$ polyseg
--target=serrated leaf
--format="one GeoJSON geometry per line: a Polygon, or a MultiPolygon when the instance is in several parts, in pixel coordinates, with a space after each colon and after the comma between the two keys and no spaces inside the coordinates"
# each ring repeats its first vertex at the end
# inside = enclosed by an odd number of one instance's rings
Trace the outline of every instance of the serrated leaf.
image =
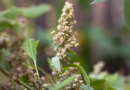
{"type": "Polygon", "coordinates": [[[91,86],[90,88],[91,89],[89,89],[87,85],[82,84],[81,87],[80,85],[81,90],[94,90],[91,86]]]}
{"type": "Polygon", "coordinates": [[[130,28],[130,0],[124,0],[124,16],[126,24],[126,25],[128,28],[129,30],[130,28]]]}
{"type": "Polygon", "coordinates": [[[49,90],[61,90],[61,88],[62,88],[72,81],[73,80],[75,76],[70,76],[70,77],[58,84],[54,85],[54,87],[51,86],[47,87],[49,90]]]}
{"type": "Polygon", "coordinates": [[[70,64],[69,66],[73,67],[77,67],[81,72],[83,75],[84,79],[87,84],[87,85],[90,89],[90,82],[87,74],[84,69],[80,66],[75,64],[70,64]]]}
{"type": "Polygon", "coordinates": [[[23,9],[23,14],[25,17],[34,18],[35,18],[49,11],[50,10],[50,6],[46,4],[39,4],[41,5],[34,6],[28,7],[30,8],[23,9]]]}
{"type": "MultiPolygon", "coordinates": [[[[91,86],[92,87],[96,90],[104,90],[104,83],[107,81],[102,79],[100,80],[95,80],[90,82],[91,86]]],[[[108,84],[107,85],[107,90],[117,90],[113,88],[108,84]]]]}
{"type": "Polygon", "coordinates": [[[52,63],[53,63],[55,68],[60,72],[61,70],[60,61],[58,57],[57,56],[52,58],[52,63]]]}
{"type": "Polygon", "coordinates": [[[26,51],[27,54],[36,62],[37,47],[39,42],[40,41],[36,41],[33,39],[28,39],[28,37],[24,43],[24,47],[26,51]]]}
{"type": "Polygon", "coordinates": [[[89,4],[96,4],[103,1],[107,1],[105,0],[95,0],[91,3],[89,4]]]}

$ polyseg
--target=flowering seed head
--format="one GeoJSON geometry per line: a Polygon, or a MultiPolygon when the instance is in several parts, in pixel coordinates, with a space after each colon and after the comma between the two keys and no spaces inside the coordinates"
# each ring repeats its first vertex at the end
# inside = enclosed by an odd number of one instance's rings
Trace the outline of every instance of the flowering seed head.
{"type": "Polygon", "coordinates": [[[55,34],[57,32],[53,31],[52,30],[51,34],[55,34]]]}
{"type": "Polygon", "coordinates": [[[77,21],[75,19],[74,22],[75,26],[77,23],[77,21]]]}
{"type": "MultiPolygon", "coordinates": [[[[60,60],[60,64],[61,68],[63,68],[68,65],[70,64],[71,59],[68,57],[67,56],[66,52],[71,51],[71,48],[75,46],[76,46],[80,45],[77,42],[76,36],[78,36],[78,35],[75,31],[75,34],[72,29],[74,24],[77,24],[76,20],[74,20],[74,16],[73,11],[74,13],[73,6],[73,5],[67,2],[66,1],[64,8],[62,9],[62,13],[60,19],[58,21],[59,25],[57,27],[58,31],[56,35],[53,38],[54,42],[56,46],[54,49],[56,51],[57,51],[56,55],[59,59],[60,60]]],[[[75,77],[72,82],[68,83],[68,85],[64,86],[62,90],[70,90],[74,89],[74,90],[76,89],[77,90],[81,84],[79,84],[83,82],[79,80],[82,80],[81,76],[78,74],[76,73],[78,73],[78,69],[76,68],[69,68],[69,70],[65,71],[63,69],[61,70],[62,72],[59,76],[59,80],[56,82],[59,83],[66,79],[71,75],[77,74],[75,76],[75,77]]],[[[57,75],[58,73],[58,71],[54,68],[52,72],[53,75],[57,75]]],[[[53,67],[55,66],[53,65],[52,65],[53,67]]],[[[52,34],[54,33],[53,31],[52,34]]]]}

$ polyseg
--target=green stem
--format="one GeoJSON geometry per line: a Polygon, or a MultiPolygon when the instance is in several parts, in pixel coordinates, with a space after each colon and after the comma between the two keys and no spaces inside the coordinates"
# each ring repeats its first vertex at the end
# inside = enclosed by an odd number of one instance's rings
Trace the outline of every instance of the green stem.
{"type": "Polygon", "coordinates": [[[56,74],[54,77],[55,83],[57,83],[58,78],[56,74]]]}
{"type": "MultiPolygon", "coordinates": [[[[17,80],[13,80],[16,82],[21,85],[22,85],[29,90],[36,90],[34,89],[23,82],[18,79],[17,80]]],[[[2,68],[0,64],[0,71],[5,75],[8,77],[10,77],[9,72],[3,68],[2,68]]]]}
{"type": "Polygon", "coordinates": [[[36,68],[36,72],[38,75],[38,79],[39,77],[39,73],[37,69],[37,65],[35,60],[34,63],[34,64],[36,68]]]}

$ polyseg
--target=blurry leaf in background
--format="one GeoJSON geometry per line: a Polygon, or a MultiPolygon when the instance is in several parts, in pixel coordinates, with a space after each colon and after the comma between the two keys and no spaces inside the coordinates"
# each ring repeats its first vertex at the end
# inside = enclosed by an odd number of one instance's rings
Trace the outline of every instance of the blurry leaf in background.
{"type": "Polygon", "coordinates": [[[82,8],[83,9],[87,9],[89,7],[87,6],[91,6],[89,4],[90,0],[78,0],[79,3],[82,8]]]}
{"type": "Polygon", "coordinates": [[[4,16],[4,18],[13,19],[18,18],[16,17],[20,15],[21,13],[22,15],[22,9],[16,7],[12,7],[2,12],[0,16],[3,18],[4,16]]]}
{"type": "Polygon", "coordinates": [[[91,3],[89,4],[96,4],[103,1],[107,1],[105,0],[95,0],[91,3]]]}
{"type": "Polygon", "coordinates": [[[108,75],[108,73],[106,72],[102,72],[98,74],[96,78],[99,79],[106,79],[108,75]]]}
{"type": "Polygon", "coordinates": [[[39,4],[41,5],[33,6],[32,6],[28,8],[23,9],[23,14],[25,17],[34,18],[35,18],[49,11],[50,10],[50,6],[46,4],[39,4]]]}
{"type": "Polygon", "coordinates": [[[114,73],[116,74],[108,75],[108,77],[106,79],[107,81],[112,87],[117,89],[118,90],[124,90],[124,84],[125,82],[122,76],[121,78],[118,73],[114,73]]]}
{"type": "Polygon", "coordinates": [[[49,11],[50,10],[50,6],[46,4],[39,4],[41,5],[33,6],[32,6],[28,8],[22,8],[12,7],[4,11],[0,12],[0,31],[7,29],[11,29],[17,31],[21,30],[20,29],[20,25],[18,23],[17,19],[15,19],[19,17],[17,16],[24,15],[25,17],[34,18],[35,18],[49,11]]]}
{"type": "Polygon", "coordinates": [[[109,35],[107,33],[100,29],[95,27],[92,27],[91,30],[89,30],[87,35],[91,41],[95,41],[99,43],[98,44],[102,47],[101,48],[108,50],[111,50],[109,49],[113,48],[113,46],[111,42],[113,42],[110,40],[114,37],[111,36],[110,38],[109,35]]]}
{"type": "Polygon", "coordinates": [[[82,84],[81,87],[80,85],[81,90],[94,90],[91,86],[90,88],[91,89],[89,89],[87,85],[82,84]]]}
{"type": "Polygon", "coordinates": [[[94,79],[105,79],[109,85],[110,85],[114,88],[118,90],[124,90],[124,86],[125,80],[124,81],[123,77],[119,76],[119,74],[117,73],[113,74],[109,74],[106,72],[101,72],[100,74],[96,75],[96,78],[94,79]]]}
{"type": "Polygon", "coordinates": [[[101,56],[107,55],[111,55],[111,56],[115,55],[119,53],[117,50],[118,50],[118,46],[116,46],[120,44],[115,44],[117,43],[113,40],[117,37],[111,35],[105,31],[100,28],[92,26],[88,28],[89,30],[84,31],[86,36],[86,38],[88,38],[92,44],[96,45],[96,47],[100,48],[100,50],[99,55],[103,55],[101,56]]]}
{"type": "Polygon", "coordinates": [[[24,47],[28,55],[32,58],[35,63],[36,61],[37,48],[39,41],[35,41],[34,39],[28,39],[28,37],[24,43],[24,47]]]}
{"type": "Polygon", "coordinates": [[[53,43],[53,41],[50,35],[50,34],[49,30],[44,29],[40,27],[36,27],[36,32],[37,30],[36,35],[36,39],[40,40],[40,43],[42,43],[42,48],[44,43],[45,44],[48,46],[48,45],[52,45],[53,43]]]}
{"type": "Polygon", "coordinates": [[[129,30],[130,28],[130,0],[124,0],[124,16],[126,23],[127,28],[128,27],[129,30]]]}
{"type": "Polygon", "coordinates": [[[60,72],[61,72],[60,60],[58,60],[60,59],[56,56],[52,58],[52,62],[55,68],[60,72]]]}
{"type": "Polygon", "coordinates": [[[27,8],[23,8],[11,7],[11,8],[4,11],[0,13],[0,16],[3,17],[10,19],[14,19],[18,16],[20,15],[24,15],[25,17],[34,18],[35,18],[49,11],[50,10],[50,6],[46,4],[39,4],[41,5],[32,6],[27,8]]]}
{"type": "MultiPolygon", "coordinates": [[[[93,89],[96,90],[104,90],[104,83],[107,81],[105,80],[95,80],[90,82],[91,87],[95,88],[93,89]]],[[[115,89],[108,84],[107,85],[107,90],[117,90],[115,89]]]]}
{"type": "Polygon", "coordinates": [[[113,83],[114,81],[118,79],[118,73],[114,73],[116,74],[109,75],[108,79],[107,77],[107,82],[109,83],[113,83]]]}

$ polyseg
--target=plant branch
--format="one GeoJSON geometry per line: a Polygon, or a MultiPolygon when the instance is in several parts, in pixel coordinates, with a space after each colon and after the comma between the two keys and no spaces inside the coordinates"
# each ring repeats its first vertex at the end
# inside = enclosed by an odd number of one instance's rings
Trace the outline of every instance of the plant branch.
{"type": "MultiPolygon", "coordinates": [[[[13,80],[16,82],[21,85],[22,85],[29,90],[36,90],[34,89],[23,82],[18,79],[19,80],[13,80]]],[[[5,75],[8,77],[10,76],[8,71],[1,67],[1,64],[0,66],[0,71],[5,75]]]]}
{"type": "Polygon", "coordinates": [[[36,68],[35,67],[36,71],[37,75],[38,73],[38,80],[39,78],[39,73],[37,69],[37,66],[36,61],[35,59],[34,64],[36,68]]]}

